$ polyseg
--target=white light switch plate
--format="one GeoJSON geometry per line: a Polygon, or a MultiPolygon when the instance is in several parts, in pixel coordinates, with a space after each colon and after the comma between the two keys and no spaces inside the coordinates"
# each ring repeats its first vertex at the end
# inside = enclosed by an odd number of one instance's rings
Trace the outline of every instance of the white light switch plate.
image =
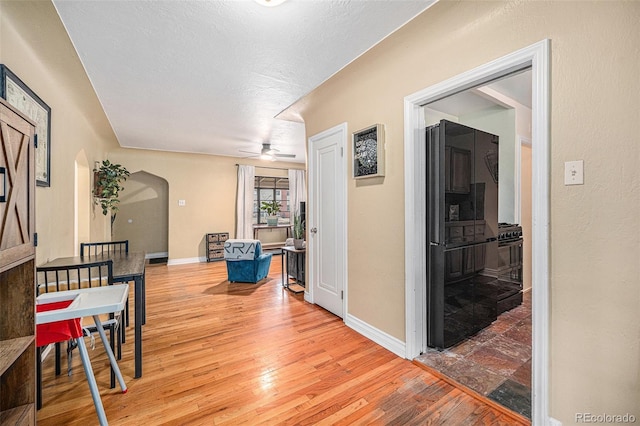
{"type": "Polygon", "coordinates": [[[583,160],[578,160],[576,161],[571,161],[565,162],[564,185],[580,185],[584,184],[584,164],[583,160]]]}
{"type": "Polygon", "coordinates": [[[186,205],[186,201],[184,200],[179,200],[178,203],[179,206],[184,206],[186,205]]]}

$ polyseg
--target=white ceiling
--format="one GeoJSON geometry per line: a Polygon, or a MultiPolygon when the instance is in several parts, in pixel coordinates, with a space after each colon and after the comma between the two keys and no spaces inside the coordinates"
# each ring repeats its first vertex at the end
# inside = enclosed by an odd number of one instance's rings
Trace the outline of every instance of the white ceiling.
{"type": "Polygon", "coordinates": [[[496,91],[529,108],[532,108],[532,73],[530,67],[528,69],[511,74],[486,86],[487,87],[496,91]]]}
{"type": "Polygon", "coordinates": [[[158,150],[205,153],[229,156],[247,156],[238,150],[259,151],[262,142],[270,142],[283,153],[295,154],[297,163],[305,160],[304,124],[280,120],[274,117],[429,6],[434,0],[345,1],[341,0],[289,0],[277,7],[264,7],[251,0],[172,1],[52,0],[84,66],[121,146],[158,150]]]}
{"type": "Polygon", "coordinates": [[[454,116],[462,116],[497,107],[511,108],[488,93],[481,91],[485,88],[488,88],[495,92],[521,104],[531,109],[532,89],[532,74],[530,69],[529,69],[506,76],[483,87],[471,89],[452,95],[429,104],[428,108],[433,110],[442,112],[454,116]]]}

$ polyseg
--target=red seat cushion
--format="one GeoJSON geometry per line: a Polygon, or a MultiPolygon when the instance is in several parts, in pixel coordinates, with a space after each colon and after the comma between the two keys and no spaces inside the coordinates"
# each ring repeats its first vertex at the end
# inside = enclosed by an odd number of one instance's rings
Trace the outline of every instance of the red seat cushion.
{"type": "MultiPolygon", "coordinates": [[[[36,328],[36,344],[38,347],[79,337],[83,335],[82,328],[80,324],[80,318],[72,319],[43,324],[38,324],[36,328]]],[[[71,304],[72,300],[36,305],[36,312],[43,312],[66,308],[71,304]]]]}

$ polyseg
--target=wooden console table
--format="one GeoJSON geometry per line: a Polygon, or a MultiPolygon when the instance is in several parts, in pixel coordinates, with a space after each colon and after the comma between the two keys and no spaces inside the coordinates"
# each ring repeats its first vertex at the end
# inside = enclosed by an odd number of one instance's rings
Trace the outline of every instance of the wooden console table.
{"type": "Polygon", "coordinates": [[[261,224],[259,225],[254,225],[253,228],[253,233],[254,239],[259,239],[258,236],[258,232],[259,230],[270,229],[286,229],[287,238],[291,238],[291,229],[292,225],[290,224],[272,225],[261,224]]]}

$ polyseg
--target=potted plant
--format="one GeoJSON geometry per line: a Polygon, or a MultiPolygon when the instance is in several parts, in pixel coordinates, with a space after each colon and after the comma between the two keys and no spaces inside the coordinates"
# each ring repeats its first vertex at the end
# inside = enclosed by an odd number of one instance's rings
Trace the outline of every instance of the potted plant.
{"type": "Polygon", "coordinates": [[[267,214],[267,225],[272,226],[276,226],[278,223],[278,219],[277,214],[280,210],[280,204],[275,200],[271,201],[263,201],[261,206],[261,210],[265,211],[267,214]]]}
{"type": "Polygon", "coordinates": [[[296,212],[293,217],[293,230],[294,244],[294,248],[299,250],[304,248],[304,231],[305,225],[301,218],[300,212],[296,212]]]}
{"type": "Polygon", "coordinates": [[[106,216],[110,211],[111,215],[111,225],[113,225],[118,209],[119,200],[118,197],[120,191],[124,189],[121,184],[125,181],[130,174],[128,170],[119,164],[112,163],[108,160],[105,160],[94,168],[94,189],[93,187],[94,202],[102,208],[102,213],[106,216]]]}

